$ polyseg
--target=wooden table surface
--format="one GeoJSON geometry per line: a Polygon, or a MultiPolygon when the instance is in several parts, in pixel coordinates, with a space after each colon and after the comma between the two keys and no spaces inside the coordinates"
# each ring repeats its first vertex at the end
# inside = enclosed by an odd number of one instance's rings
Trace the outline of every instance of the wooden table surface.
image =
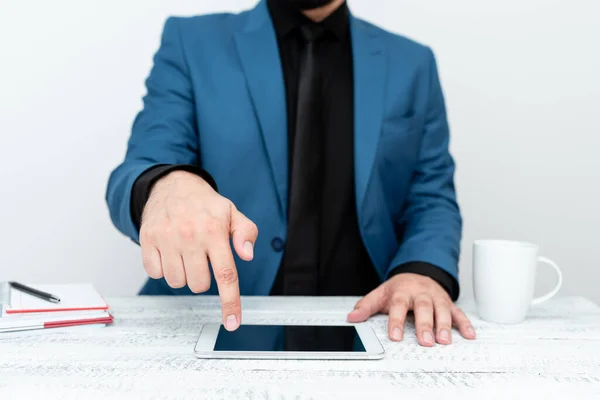
{"type": "MultiPolygon", "coordinates": [[[[199,296],[195,297],[141,297],[108,299],[116,323],[107,328],[85,328],[0,337],[0,399],[58,398],[75,399],[109,398],[114,399],[185,399],[237,398],[250,399],[405,399],[409,398],[464,399],[470,398],[493,399],[549,399],[553,398],[600,399],[600,308],[589,300],[573,297],[560,297],[532,309],[528,320],[519,325],[503,326],[478,320],[472,304],[462,304],[475,326],[479,339],[467,342],[455,332],[453,345],[424,348],[417,345],[412,324],[407,327],[405,340],[400,344],[389,341],[386,334],[387,317],[379,316],[369,320],[386,350],[385,359],[374,361],[199,360],[192,354],[200,326],[203,322],[220,322],[219,298],[199,296]]],[[[303,322],[317,324],[345,322],[345,316],[355,303],[356,298],[285,298],[247,297],[242,300],[244,322],[294,323],[303,322]]]]}

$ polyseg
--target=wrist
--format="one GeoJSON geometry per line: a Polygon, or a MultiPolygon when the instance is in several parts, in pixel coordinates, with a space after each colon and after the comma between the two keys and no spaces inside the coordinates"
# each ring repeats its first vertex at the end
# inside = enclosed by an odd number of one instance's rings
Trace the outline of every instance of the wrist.
{"type": "Polygon", "coordinates": [[[182,170],[177,170],[170,172],[156,182],[151,191],[161,191],[164,189],[170,191],[182,186],[188,189],[200,187],[204,189],[213,189],[211,185],[206,180],[194,173],[182,170]]]}
{"type": "Polygon", "coordinates": [[[199,181],[206,182],[199,176],[191,172],[183,170],[175,170],[170,172],[160,179],[157,183],[163,181],[171,182],[176,181],[187,181],[192,180],[196,181],[201,180],[199,181]]]}

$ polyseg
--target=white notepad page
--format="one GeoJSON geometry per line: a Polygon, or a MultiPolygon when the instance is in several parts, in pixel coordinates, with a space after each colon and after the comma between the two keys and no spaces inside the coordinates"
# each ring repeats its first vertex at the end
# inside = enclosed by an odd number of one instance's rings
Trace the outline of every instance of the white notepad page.
{"type": "Polygon", "coordinates": [[[20,291],[14,288],[10,288],[8,304],[3,311],[3,316],[22,315],[25,313],[40,312],[76,311],[93,310],[107,310],[108,306],[104,300],[96,290],[92,284],[27,284],[27,286],[55,295],[61,299],[60,303],[52,303],[20,291]]]}

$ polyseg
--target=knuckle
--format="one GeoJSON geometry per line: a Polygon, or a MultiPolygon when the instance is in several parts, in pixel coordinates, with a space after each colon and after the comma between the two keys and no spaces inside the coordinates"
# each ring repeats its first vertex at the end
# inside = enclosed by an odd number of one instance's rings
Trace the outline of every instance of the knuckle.
{"type": "Polygon", "coordinates": [[[147,254],[144,251],[144,254],[142,256],[142,262],[147,271],[149,272],[152,270],[156,269],[155,263],[153,257],[152,259],[151,255],[147,254]]]}
{"type": "Polygon", "coordinates": [[[446,299],[444,298],[440,298],[442,299],[437,299],[435,302],[436,308],[441,309],[446,309],[450,310],[452,305],[452,303],[446,299]]]}
{"type": "Polygon", "coordinates": [[[160,269],[144,260],[143,261],[145,270],[149,277],[153,279],[158,279],[162,277],[162,272],[160,269]]]}
{"type": "Polygon", "coordinates": [[[469,319],[461,309],[455,305],[451,305],[451,313],[454,319],[458,321],[469,322],[469,319]]]}
{"type": "Polygon", "coordinates": [[[165,278],[170,287],[175,288],[181,288],[186,285],[186,281],[185,277],[179,274],[170,272],[172,273],[167,273],[165,274],[165,278]]]}
{"type": "Polygon", "coordinates": [[[419,309],[432,308],[432,304],[431,300],[421,298],[415,301],[415,305],[414,307],[415,309],[419,309]]]}
{"type": "Polygon", "coordinates": [[[216,204],[220,207],[226,207],[233,210],[237,210],[233,202],[227,197],[223,196],[219,194],[215,203],[216,204]]]}
{"type": "Polygon", "coordinates": [[[250,233],[254,236],[258,236],[258,232],[259,233],[258,227],[254,222],[250,222],[250,226],[249,227],[250,233]]]}
{"type": "Polygon", "coordinates": [[[388,329],[397,328],[401,329],[402,331],[404,330],[404,326],[405,320],[404,320],[400,318],[390,317],[388,320],[388,329]]]}
{"type": "Polygon", "coordinates": [[[424,322],[419,324],[419,328],[422,330],[430,331],[433,330],[433,326],[432,323],[428,322],[424,322]]]}
{"type": "Polygon", "coordinates": [[[162,241],[168,241],[172,240],[174,228],[171,223],[165,225],[161,228],[160,232],[161,232],[159,236],[162,241]]]}
{"type": "Polygon", "coordinates": [[[392,311],[389,315],[389,324],[400,327],[403,327],[407,317],[407,314],[402,312],[403,313],[394,312],[392,311]]]}
{"type": "Polygon", "coordinates": [[[459,319],[454,321],[454,323],[460,328],[467,328],[471,326],[470,322],[468,320],[464,319],[459,319]]]}
{"type": "Polygon", "coordinates": [[[451,306],[451,311],[456,314],[459,315],[465,316],[465,315],[461,308],[456,305],[457,304],[452,303],[451,306]]]}
{"type": "Polygon", "coordinates": [[[157,231],[148,225],[147,224],[143,224],[140,229],[140,242],[143,244],[154,244],[157,242],[158,234],[157,236],[157,231]]]}
{"type": "Polygon", "coordinates": [[[195,239],[196,233],[196,229],[195,225],[192,221],[188,220],[184,220],[186,221],[181,222],[178,227],[178,231],[180,238],[187,241],[191,241],[195,239]]]}
{"type": "Polygon", "coordinates": [[[162,273],[158,272],[160,271],[153,270],[155,271],[148,272],[148,276],[153,279],[159,279],[163,277],[162,273]]]}
{"type": "Polygon", "coordinates": [[[183,198],[179,199],[178,199],[173,202],[170,208],[170,213],[178,217],[181,217],[189,214],[190,210],[190,203],[188,199],[183,198]]]}
{"type": "Polygon", "coordinates": [[[436,328],[438,332],[442,330],[443,329],[450,331],[451,331],[452,327],[452,324],[450,323],[443,322],[437,321],[436,326],[436,328]]]}
{"type": "Polygon", "coordinates": [[[186,283],[184,279],[177,277],[167,278],[166,279],[169,286],[176,289],[184,287],[186,283]]]}
{"type": "Polygon", "coordinates": [[[392,296],[391,301],[391,306],[395,307],[399,307],[408,309],[409,307],[409,300],[404,295],[400,294],[396,294],[392,296]]]}
{"type": "Polygon", "coordinates": [[[462,320],[460,321],[456,321],[454,322],[458,329],[461,330],[465,330],[472,327],[471,323],[467,320],[462,320]]]}
{"type": "Polygon", "coordinates": [[[237,300],[223,300],[222,303],[222,309],[225,310],[229,311],[233,311],[237,310],[240,306],[240,302],[237,300]]]}
{"type": "Polygon", "coordinates": [[[188,285],[190,289],[193,293],[202,293],[206,292],[210,289],[211,283],[210,285],[210,281],[198,281],[196,282],[189,282],[188,285]]]}
{"type": "Polygon", "coordinates": [[[223,207],[223,211],[228,213],[232,211],[237,211],[237,209],[234,203],[230,200],[226,198],[225,197],[223,203],[222,201],[223,207]]]}
{"type": "Polygon", "coordinates": [[[232,213],[232,212],[236,210],[235,205],[228,199],[224,198],[219,202],[217,207],[215,208],[216,214],[220,218],[225,219],[229,219],[229,218],[232,213]]]}
{"type": "Polygon", "coordinates": [[[221,283],[227,285],[232,285],[236,283],[238,279],[238,275],[236,270],[233,268],[224,268],[216,272],[216,279],[221,283]]]}
{"type": "Polygon", "coordinates": [[[214,237],[221,236],[223,230],[221,221],[215,218],[209,218],[205,223],[205,227],[206,231],[209,236],[214,237]]]}

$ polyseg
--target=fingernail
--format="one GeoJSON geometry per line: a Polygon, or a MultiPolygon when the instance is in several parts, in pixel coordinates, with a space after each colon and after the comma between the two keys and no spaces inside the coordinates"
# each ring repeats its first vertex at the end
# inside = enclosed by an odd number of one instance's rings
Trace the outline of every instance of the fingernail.
{"type": "Polygon", "coordinates": [[[467,332],[469,335],[474,336],[475,334],[475,332],[473,328],[472,327],[468,327],[470,328],[467,328],[467,332]]]}
{"type": "Polygon", "coordinates": [[[354,310],[352,311],[348,314],[348,317],[355,317],[358,313],[357,311],[359,310],[354,310]]]}
{"type": "Polygon", "coordinates": [[[446,329],[442,329],[439,334],[440,340],[447,341],[451,340],[450,339],[450,336],[448,331],[446,329]]]}
{"type": "Polygon", "coordinates": [[[248,241],[247,240],[244,244],[244,250],[246,254],[250,257],[253,257],[253,246],[252,242],[248,241]]]}
{"type": "Polygon", "coordinates": [[[401,340],[401,337],[402,333],[400,328],[394,328],[392,332],[392,339],[397,341],[401,340]]]}
{"type": "Polygon", "coordinates": [[[423,335],[423,341],[427,344],[433,344],[433,338],[432,334],[428,331],[425,331],[423,335]]]}
{"type": "Polygon", "coordinates": [[[237,329],[237,319],[235,315],[229,315],[226,320],[226,322],[225,326],[228,331],[232,331],[236,329],[237,329]]]}

